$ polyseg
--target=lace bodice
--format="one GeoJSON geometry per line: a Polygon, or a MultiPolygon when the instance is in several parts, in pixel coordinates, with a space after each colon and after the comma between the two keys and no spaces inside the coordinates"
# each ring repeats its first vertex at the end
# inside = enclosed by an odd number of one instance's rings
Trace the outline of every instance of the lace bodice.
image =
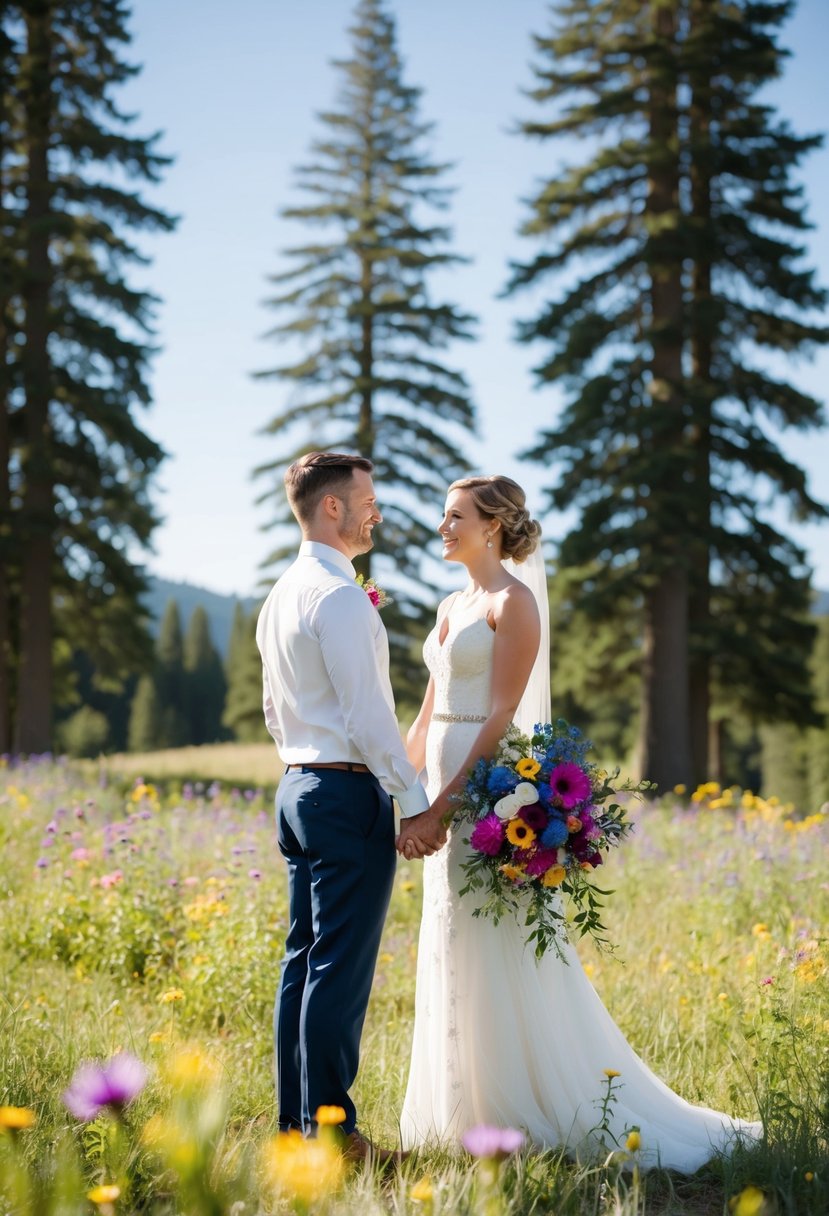
{"type": "Polygon", "coordinates": [[[494,633],[484,617],[467,614],[455,607],[449,612],[448,631],[442,646],[439,641],[441,625],[437,625],[428,636],[424,645],[424,658],[435,685],[434,713],[487,716],[490,706],[494,633]]]}

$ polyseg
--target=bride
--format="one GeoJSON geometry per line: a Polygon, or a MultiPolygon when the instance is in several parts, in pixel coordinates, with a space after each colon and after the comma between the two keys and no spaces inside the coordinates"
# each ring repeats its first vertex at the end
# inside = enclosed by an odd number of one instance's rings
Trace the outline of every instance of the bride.
{"type": "Polygon", "coordinates": [[[532,1143],[590,1156],[623,1144],[626,1132],[637,1126],[641,1137],[640,1163],[691,1172],[742,1135],[751,1141],[761,1135],[761,1126],[687,1103],[655,1076],[632,1049],[597,996],[573,948],[565,945],[565,963],[552,950],[538,961],[516,920],[473,918],[474,899],[459,897],[467,848],[463,828],[445,838],[442,822],[452,811],[451,795],[462,788],[467,773],[481,756],[491,758],[511,719],[528,734],[536,722],[550,720],[548,613],[539,524],[528,516],[523,489],[505,476],[487,476],[456,481],[449,489],[440,531],[444,559],[466,566],[468,585],[440,603],[435,626],[425,642],[424,655],[430,675],[424,702],[406,740],[410,758],[418,769],[425,766],[431,807],[423,815],[404,820],[397,846],[404,857],[424,857],[423,911],[419,942],[413,1050],[401,1124],[404,1148],[437,1141],[458,1141],[465,1130],[480,1123],[525,1129],[532,1143]],[[612,1140],[600,1137],[601,1105],[608,1088],[608,1072],[615,1077],[607,1124],[612,1140]]]}

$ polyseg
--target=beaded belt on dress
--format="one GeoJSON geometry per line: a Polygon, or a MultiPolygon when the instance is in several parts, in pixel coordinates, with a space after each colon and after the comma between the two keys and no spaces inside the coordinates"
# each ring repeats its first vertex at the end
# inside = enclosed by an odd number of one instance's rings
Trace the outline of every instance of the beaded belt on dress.
{"type": "Polygon", "coordinates": [[[442,713],[436,712],[432,714],[432,720],[440,722],[453,723],[483,723],[487,721],[487,716],[468,714],[442,713]]]}

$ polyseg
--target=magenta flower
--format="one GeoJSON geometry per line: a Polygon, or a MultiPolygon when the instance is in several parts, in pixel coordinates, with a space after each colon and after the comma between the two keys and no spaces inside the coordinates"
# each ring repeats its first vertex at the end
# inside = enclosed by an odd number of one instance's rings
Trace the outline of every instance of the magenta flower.
{"type": "Polygon", "coordinates": [[[490,813],[476,824],[470,839],[471,847],[477,851],[492,856],[498,855],[504,841],[504,826],[499,816],[494,813],[490,813]]]}
{"type": "Polygon", "coordinates": [[[463,1147],[473,1156],[481,1158],[500,1158],[521,1149],[525,1141],[525,1136],[521,1131],[511,1128],[502,1128],[486,1125],[478,1125],[464,1132],[461,1139],[463,1147]]]}
{"type": "Polygon", "coordinates": [[[550,784],[555,800],[565,809],[570,810],[589,796],[591,792],[591,785],[589,777],[577,764],[570,762],[557,764],[550,774],[550,784]]]}
{"type": "Polygon", "coordinates": [[[528,877],[537,877],[543,874],[554,865],[558,864],[558,850],[550,848],[546,849],[542,848],[532,855],[532,856],[526,864],[525,871],[528,877]]]}
{"type": "Polygon", "coordinates": [[[62,1096],[64,1104],[75,1117],[86,1122],[93,1120],[106,1108],[118,1113],[138,1096],[146,1084],[148,1073],[143,1063],[128,1052],[120,1052],[105,1064],[85,1063],[77,1069],[69,1086],[62,1096]]]}

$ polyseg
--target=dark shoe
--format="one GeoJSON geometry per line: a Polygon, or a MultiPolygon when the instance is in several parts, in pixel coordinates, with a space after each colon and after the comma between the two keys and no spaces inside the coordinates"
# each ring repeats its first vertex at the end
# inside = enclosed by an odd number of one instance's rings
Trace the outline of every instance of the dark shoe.
{"type": "Polygon", "coordinates": [[[345,1160],[356,1163],[364,1163],[370,1168],[375,1167],[381,1170],[387,1170],[399,1167],[409,1156],[408,1152],[381,1148],[356,1130],[344,1136],[343,1153],[345,1160]]]}

